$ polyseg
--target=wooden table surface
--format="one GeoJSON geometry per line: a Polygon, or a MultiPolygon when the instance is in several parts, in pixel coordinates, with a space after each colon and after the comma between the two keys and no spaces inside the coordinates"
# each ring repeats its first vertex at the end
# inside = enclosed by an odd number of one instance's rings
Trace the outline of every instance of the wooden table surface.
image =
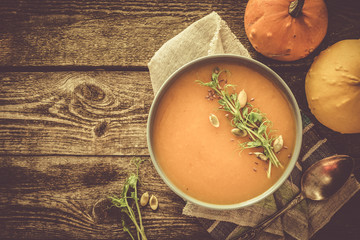
{"type": "MultiPolygon", "coordinates": [[[[309,115],[321,135],[326,138],[338,153],[360,157],[360,134],[344,135],[331,131],[317,122],[308,109],[304,89],[304,77],[314,58],[320,51],[340,40],[351,38],[360,38],[360,10],[358,0],[327,0],[329,19],[328,33],[318,49],[305,59],[290,63],[279,62],[267,59],[254,51],[246,37],[243,25],[244,12],[247,1],[223,0],[142,0],[136,1],[104,0],[1,0],[0,5],[0,226],[0,239],[129,239],[123,231],[116,210],[107,208],[106,196],[121,192],[123,182],[129,171],[135,169],[128,163],[134,156],[149,159],[146,140],[146,123],[153,96],[147,64],[151,57],[163,44],[195,21],[213,11],[217,11],[255,59],[265,63],[283,77],[293,91],[302,110],[309,115]]],[[[172,192],[159,177],[149,160],[141,168],[140,175],[142,182],[139,192],[147,191],[156,195],[161,203],[156,213],[147,207],[143,211],[145,228],[149,239],[211,239],[196,219],[182,215],[184,201],[172,192]]],[[[360,194],[356,194],[313,239],[360,239],[360,194]]]]}

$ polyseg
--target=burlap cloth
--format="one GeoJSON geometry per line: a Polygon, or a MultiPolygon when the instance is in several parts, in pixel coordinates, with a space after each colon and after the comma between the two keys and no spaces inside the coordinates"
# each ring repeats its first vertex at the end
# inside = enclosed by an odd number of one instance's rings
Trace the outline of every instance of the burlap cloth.
{"type": "MultiPolygon", "coordinates": [[[[237,232],[254,225],[281,207],[299,192],[300,180],[302,171],[315,162],[334,153],[323,138],[314,131],[313,125],[307,117],[303,115],[303,144],[300,156],[295,168],[283,186],[270,197],[252,206],[235,210],[220,211],[204,208],[187,201],[182,214],[197,217],[200,222],[215,239],[228,239],[237,232]]],[[[235,54],[250,57],[248,52],[216,12],[212,13],[195,22],[163,45],[155,54],[148,65],[154,93],[156,93],[165,80],[177,69],[190,61],[200,57],[215,54],[235,54]]],[[[343,188],[330,199],[319,202],[307,200],[288,211],[270,226],[260,235],[260,239],[308,239],[326,224],[338,209],[342,206],[359,190],[360,186],[356,179],[352,176],[343,188]]]]}

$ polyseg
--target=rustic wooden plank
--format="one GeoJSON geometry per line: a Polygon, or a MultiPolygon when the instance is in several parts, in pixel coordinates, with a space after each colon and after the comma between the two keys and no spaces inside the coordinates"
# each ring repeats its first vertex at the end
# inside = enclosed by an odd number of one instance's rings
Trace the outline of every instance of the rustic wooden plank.
{"type": "MultiPolygon", "coordinates": [[[[8,155],[38,154],[105,155],[147,155],[145,131],[147,113],[152,99],[150,83],[147,72],[113,72],[96,72],[0,73],[0,190],[0,239],[91,239],[105,239],[124,238],[116,211],[105,211],[102,204],[96,204],[103,196],[119,191],[126,172],[130,167],[122,164],[131,158],[125,157],[79,157],[69,156],[53,157],[45,156],[29,157],[8,155]],[[116,96],[117,105],[108,96],[116,96]]],[[[329,32],[319,49],[306,59],[293,63],[281,63],[264,58],[253,50],[245,36],[242,19],[246,1],[191,1],[187,0],[173,1],[154,0],[150,1],[81,1],[27,0],[23,1],[3,0],[0,4],[0,70],[10,70],[52,71],[76,69],[72,66],[89,67],[85,70],[101,67],[112,70],[129,68],[145,70],[147,62],[161,45],[194,21],[214,10],[222,16],[255,58],[264,62],[275,69],[291,87],[302,109],[308,113],[303,87],[304,76],[314,56],[322,49],[339,40],[360,37],[360,19],[356,0],[326,0],[329,10],[329,32]]],[[[141,190],[155,192],[161,199],[159,212],[145,209],[145,225],[151,239],[210,239],[194,219],[181,216],[183,202],[165,187],[151,166],[142,169],[145,183],[141,190]]],[[[346,239],[355,239],[358,235],[358,203],[360,195],[357,194],[314,239],[328,239],[336,236],[346,239]]],[[[312,118],[321,134],[330,140],[337,152],[360,156],[360,135],[343,135],[333,132],[319,124],[312,118]]]]}
{"type": "Polygon", "coordinates": [[[247,1],[224,0],[220,1],[197,1],[181,0],[161,1],[157,0],[125,1],[96,0],[78,1],[62,1],[58,0],[38,1],[29,0],[21,1],[5,0],[0,3],[1,26],[0,31],[0,66],[117,66],[137,66],[146,67],[148,62],[155,52],[166,42],[189,25],[212,11],[217,11],[222,18],[227,22],[232,30],[249,51],[253,57],[271,66],[292,67],[308,67],[319,51],[340,40],[348,38],[360,38],[360,14],[358,10],[358,0],[347,0],[346,2],[335,0],[326,1],[329,11],[329,24],[328,33],[318,50],[305,59],[292,63],[283,63],[267,59],[258,53],[254,51],[246,37],[243,25],[243,17],[247,1]]]}
{"type": "MultiPolygon", "coordinates": [[[[130,163],[131,157],[123,157],[111,156],[107,157],[67,156],[0,156],[0,225],[2,229],[0,233],[0,239],[129,239],[127,235],[121,231],[119,209],[109,208],[109,203],[106,199],[107,195],[120,194],[125,178],[136,169],[130,163]]],[[[149,239],[194,239],[201,240],[210,239],[207,233],[198,223],[196,219],[182,215],[184,201],[173,193],[164,183],[156,172],[150,161],[146,161],[141,165],[140,172],[141,184],[138,189],[140,194],[146,191],[157,196],[159,200],[159,209],[154,212],[148,207],[142,208],[145,229],[149,239]]],[[[341,236],[345,239],[351,239],[359,234],[358,222],[360,209],[356,207],[360,198],[360,194],[356,194],[353,199],[340,210],[325,228],[318,233],[314,239],[329,239],[329,236],[341,236]]]]}
{"type": "MultiPolygon", "coordinates": [[[[69,155],[148,155],[146,139],[146,124],[148,114],[153,97],[152,89],[148,72],[122,71],[94,71],[90,72],[50,72],[0,73],[0,132],[0,154],[22,155],[27,154],[34,155],[64,154],[69,155]]],[[[314,121],[322,136],[327,138],[330,143],[335,147],[336,152],[360,157],[360,134],[342,134],[336,133],[319,124],[308,109],[303,85],[305,72],[283,72],[279,73],[292,90],[302,110],[314,121]]]]}
{"type": "MultiPolygon", "coordinates": [[[[131,157],[82,157],[78,156],[50,157],[23,157],[17,156],[13,157],[3,156],[0,160],[0,225],[2,229],[0,233],[0,239],[122,239],[129,239],[127,235],[122,232],[120,213],[118,209],[110,207],[107,197],[121,192],[125,178],[135,170],[134,165],[130,163],[131,157]]],[[[172,192],[159,177],[150,161],[146,161],[141,165],[140,172],[141,183],[138,190],[140,194],[146,191],[157,196],[159,201],[159,207],[157,211],[152,211],[149,206],[142,208],[145,228],[149,239],[210,239],[204,229],[200,227],[196,219],[182,215],[182,209],[185,204],[183,200],[172,192]],[[186,232],[185,229],[192,229],[186,232]]]]}
{"type": "Polygon", "coordinates": [[[8,73],[0,73],[0,80],[1,90],[0,97],[0,154],[59,154],[82,155],[144,155],[148,154],[146,142],[146,124],[148,113],[153,97],[149,76],[147,72],[113,72],[96,71],[92,72],[8,73]]]}

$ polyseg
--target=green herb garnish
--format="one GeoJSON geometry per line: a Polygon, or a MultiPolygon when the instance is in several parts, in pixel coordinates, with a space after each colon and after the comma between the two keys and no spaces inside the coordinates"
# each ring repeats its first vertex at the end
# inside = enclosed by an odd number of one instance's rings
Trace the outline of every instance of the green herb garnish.
{"type": "Polygon", "coordinates": [[[259,152],[253,153],[260,159],[268,162],[267,175],[269,179],[271,175],[271,166],[282,167],[282,166],[273,149],[273,143],[277,138],[273,136],[270,136],[272,124],[270,120],[266,118],[265,114],[258,109],[253,107],[247,100],[246,92],[242,91],[238,95],[234,91],[230,92],[229,89],[235,89],[235,85],[228,84],[226,80],[220,80],[219,77],[222,73],[230,73],[226,70],[220,70],[217,66],[213,71],[210,82],[203,82],[199,80],[195,81],[201,85],[206,86],[212,89],[207,98],[211,100],[215,97],[220,105],[219,109],[228,112],[232,115],[230,123],[235,129],[231,130],[234,134],[236,131],[238,136],[249,136],[250,141],[239,144],[242,149],[251,148],[263,148],[263,152],[259,152]]]}
{"type": "MultiPolygon", "coordinates": [[[[135,226],[137,233],[137,239],[148,240],[145,234],[145,230],[142,222],[142,218],[139,205],[139,200],[137,190],[137,186],[139,179],[139,167],[141,163],[145,161],[135,157],[132,161],[136,167],[136,172],[131,174],[126,180],[124,184],[122,192],[120,197],[110,197],[113,206],[120,208],[121,212],[125,213],[135,226]]],[[[123,232],[124,231],[130,235],[131,239],[135,240],[135,239],[126,223],[125,219],[122,219],[123,232]]]]}

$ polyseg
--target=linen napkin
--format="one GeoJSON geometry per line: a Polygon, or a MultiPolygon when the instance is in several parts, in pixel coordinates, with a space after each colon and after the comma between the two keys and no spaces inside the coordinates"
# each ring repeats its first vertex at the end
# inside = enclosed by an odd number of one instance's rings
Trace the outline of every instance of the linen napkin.
{"type": "MultiPolygon", "coordinates": [[[[214,239],[224,240],[232,238],[248,227],[254,225],[283,206],[299,192],[301,175],[303,171],[313,163],[323,158],[335,154],[324,140],[314,130],[313,125],[306,116],[302,114],[303,120],[303,143],[301,153],[298,161],[288,180],[272,195],[261,201],[251,206],[239,209],[222,211],[209,209],[187,202],[182,213],[189,216],[197,217],[214,239]]],[[[167,42],[157,51],[148,64],[152,86],[155,94],[159,89],[164,81],[177,69],[188,62],[200,57],[215,54],[235,54],[250,57],[248,52],[217,13],[213,12],[195,22],[167,42]]],[[[329,199],[321,202],[309,201],[304,201],[295,207],[289,210],[261,233],[260,239],[308,239],[326,224],[338,209],[344,204],[360,189],[360,185],[353,176],[339,192],[329,199]]]]}

